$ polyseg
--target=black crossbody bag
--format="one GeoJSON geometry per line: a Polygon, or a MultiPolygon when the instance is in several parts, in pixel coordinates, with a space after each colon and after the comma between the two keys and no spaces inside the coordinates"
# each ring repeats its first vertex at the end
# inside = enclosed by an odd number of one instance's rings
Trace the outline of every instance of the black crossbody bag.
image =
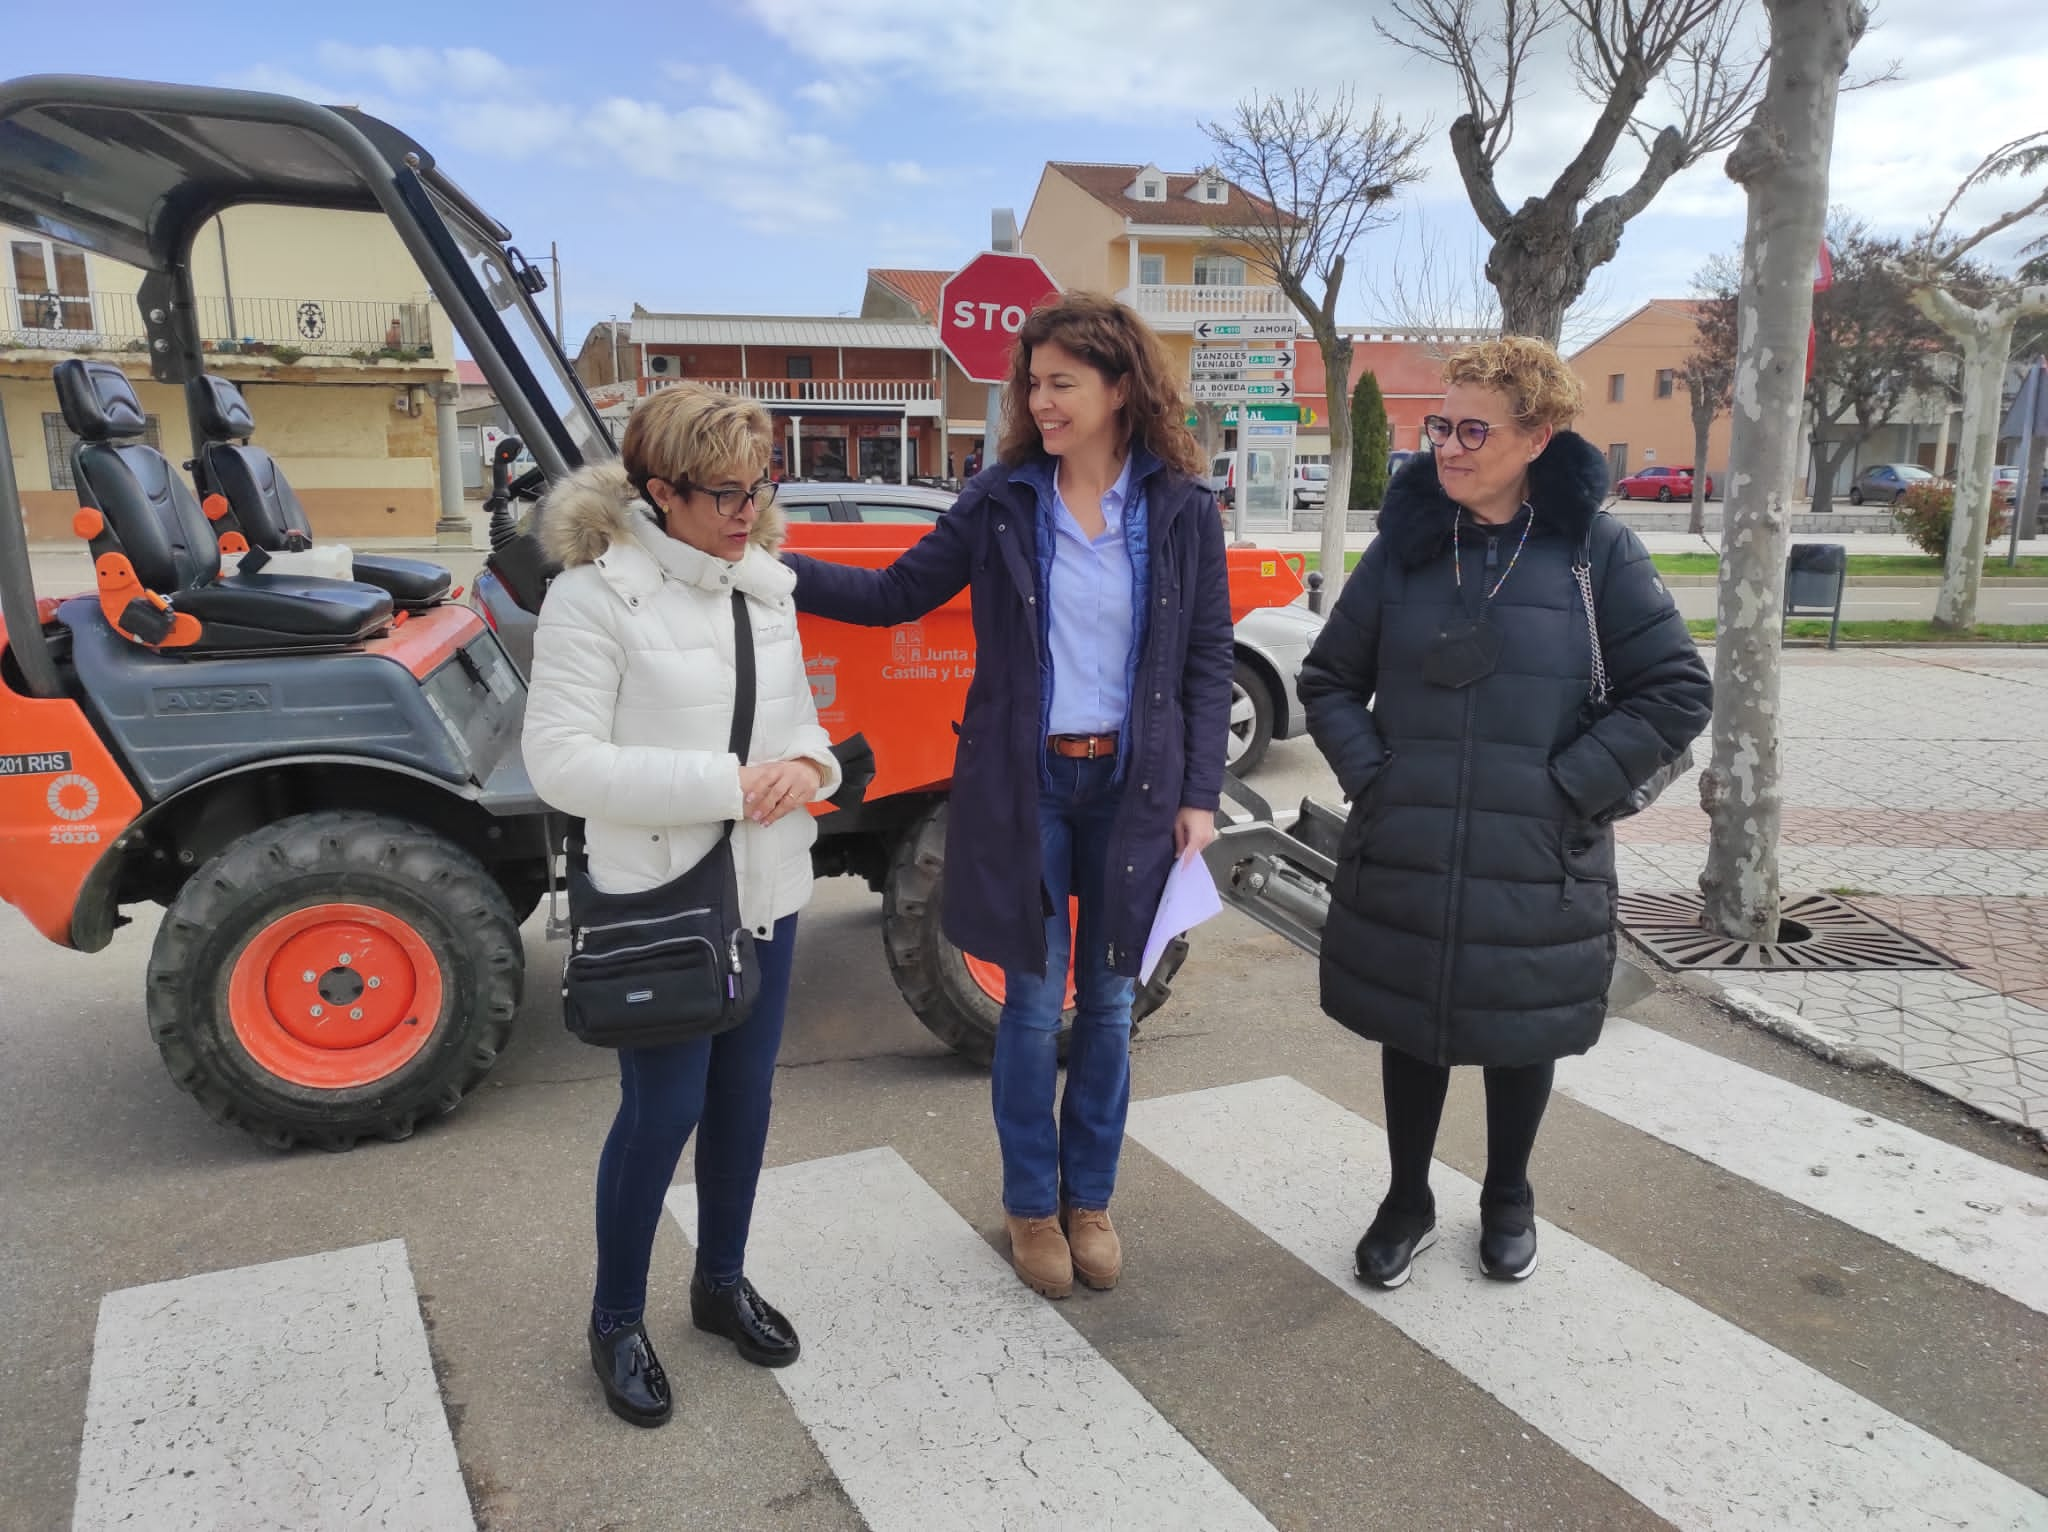
{"type": "MultiPolygon", "coordinates": [[[[591,884],[580,821],[569,838],[567,883],[572,948],[564,967],[562,993],[565,1024],[570,1032],[589,1044],[611,1048],[649,1047],[710,1037],[738,1026],[749,1015],[759,989],[759,968],[753,935],[741,920],[732,839],[736,821],[727,821],[717,842],[693,867],[658,887],[631,894],[605,894],[591,884]]],[[[756,677],[751,625],[742,593],[731,596],[735,631],[736,701],[729,750],[745,764],[756,705],[756,677]]]]}
{"type": "MultiPolygon", "coordinates": [[[[1591,532],[1590,527],[1578,550],[1572,572],[1582,597],[1591,647],[1591,680],[1588,697],[1582,707],[1582,717],[1588,727],[1612,710],[1604,650],[1599,631],[1591,572],[1591,532]]],[[[1602,817],[1604,823],[1638,814],[1655,802],[1667,787],[1694,768],[1695,760],[1690,744],[1673,759],[1658,769],[1649,779],[1633,788],[1620,805],[1602,817]]]]}

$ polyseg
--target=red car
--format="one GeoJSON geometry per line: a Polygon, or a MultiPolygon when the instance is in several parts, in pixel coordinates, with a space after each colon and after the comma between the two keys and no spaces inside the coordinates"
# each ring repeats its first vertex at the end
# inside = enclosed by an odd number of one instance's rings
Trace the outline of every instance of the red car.
{"type": "MultiPolygon", "coordinates": [[[[1620,480],[1614,490],[1622,500],[1651,499],[1666,502],[1681,499],[1690,500],[1694,492],[1694,471],[1692,466],[1660,466],[1647,467],[1620,480]]],[[[1705,485],[1705,496],[1714,497],[1715,486],[1709,475],[1705,485]]]]}

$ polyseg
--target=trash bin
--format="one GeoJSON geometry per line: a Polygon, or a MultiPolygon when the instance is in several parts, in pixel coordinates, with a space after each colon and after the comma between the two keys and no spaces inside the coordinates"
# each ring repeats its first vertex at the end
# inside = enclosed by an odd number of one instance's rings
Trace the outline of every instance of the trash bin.
{"type": "Polygon", "coordinates": [[[1785,620],[1796,615],[1823,615],[1830,618],[1829,649],[1836,649],[1846,577],[1846,546],[1839,544],[1804,543],[1791,545],[1787,558],[1783,612],[1785,620]]]}

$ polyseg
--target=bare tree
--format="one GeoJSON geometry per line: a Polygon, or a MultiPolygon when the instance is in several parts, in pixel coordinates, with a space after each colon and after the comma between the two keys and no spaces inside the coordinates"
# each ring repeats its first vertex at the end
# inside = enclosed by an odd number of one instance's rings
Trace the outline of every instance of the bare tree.
{"type": "Polygon", "coordinates": [[[1493,242],[1485,272],[1500,294],[1505,329],[1559,342],[1565,315],[1594,270],[1616,255],[1623,231],[1676,172],[1734,143],[1757,103],[1765,57],[1745,45],[1742,0],[1407,0],[1394,6],[1400,27],[1376,24],[1385,40],[1452,69],[1463,93],[1465,110],[1450,127],[1450,144],[1471,205],[1493,242]],[[1582,145],[1544,193],[1511,210],[1498,185],[1498,170],[1513,140],[1517,112],[1531,84],[1531,61],[1544,37],[1555,29],[1567,30],[1566,49],[1575,86],[1601,109],[1582,145]],[[1645,163],[1627,187],[1592,202],[1625,135],[1645,153],[1645,163]],[[1660,87],[1665,100],[1660,112],[1649,98],[1660,87]]]}
{"type": "Polygon", "coordinates": [[[1286,294],[1320,348],[1326,368],[1331,460],[1321,539],[1321,568],[1331,600],[1343,586],[1352,448],[1350,416],[1352,341],[1337,329],[1337,305],[1351,251],[1361,236],[1392,221],[1397,194],[1426,177],[1419,155],[1426,129],[1412,131],[1378,104],[1362,116],[1353,95],[1345,90],[1325,104],[1312,92],[1254,97],[1241,101],[1232,120],[1203,125],[1216,150],[1216,170],[1260,199],[1232,232],[1252,253],[1253,262],[1286,294]]]}
{"type": "Polygon", "coordinates": [[[1960,346],[1963,402],[1955,507],[1934,621],[1938,627],[1963,630],[1974,627],[1989,520],[2003,376],[2020,321],[2048,313],[2048,282],[2029,282],[2025,276],[1971,276],[1964,262],[1990,239],[2048,210],[2048,129],[2012,140],[1989,153],[1963,180],[1905,262],[1913,303],[1960,346]],[[1950,233],[1947,223],[1965,197],[2007,177],[2040,183],[2022,203],[1966,234],[1950,233]]]}
{"type": "Polygon", "coordinates": [[[1713,422],[1732,406],[1737,339],[1737,314],[1740,279],[1739,263],[1720,255],[1704,265],[1694,278],[1695,344],[1679,371],[1679,379],[1687,391],[1694,432],[1693,496],[1688,532],[1697,536],[1704,536],[1704,508],[1709,468],[1709,443],[1713,422]]]}
{"type": "Polygon", "coordinates": [[[1747,193],[1748,213],[1742,263],[1726,521],[1718,589],[1712,757],[1699,786],[1711,826],[1707,864],[1700,878],[1704,924],[1734,939],[1772,942],[1779,936],[1780,904],[1777,859],[1780,818],[1779,664],[1784,568],[1791,498],[1798,461],[1804,362],[1813,301],[1812,266],[1824,231],[1836,106],[1842,73],[1869,20],[1862,0],[1764,0],[1770,27],[1767,82],[1758,109],[1727,161],[1727,172],[1747,193]]]}
{"type": "MultiPolygon", "coordinates": [[[[1476,228],[1467,241],[1453,241],[1434,229],[1418,214],[1402,219],[1399,244],[1383,275],[1377,300],[1393,327],[1423,335],[1453,337],[1478,333],[1497,335],[1503,330],[1500,294],[1484,277],[1489,242],[1476,228]]],[[[1568,350],[1587,344],[1614,327],[1625,315],[1616,304],[1610,268],[1594,273],[1585,290],[1564,314],[1559,345],[1568,350]]],[[[1446,355],[1464,340],[1456,340],[1431,349],[1446,355]]]]}
{"type": "Polygon", "coordinates": [[[1832,283],[1814,302],[1812,365],[1806,393],[1812,416],[1813,510],[1831,511],[1834,484],[1842,464],[1913,397],[1942,391],[1942,333],[1917,310],[1897,265],[1906,249],[1899,241],[1872,235],[1864,223],[1839,211],[1830,218],[1827,239],[1832,258],[1832,283]]]}

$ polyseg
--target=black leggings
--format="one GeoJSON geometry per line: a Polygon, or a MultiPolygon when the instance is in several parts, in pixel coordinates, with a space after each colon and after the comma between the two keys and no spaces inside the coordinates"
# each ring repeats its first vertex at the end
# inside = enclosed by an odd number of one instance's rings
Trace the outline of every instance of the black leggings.
{"type": "MultiPolygon", "coordinates": [[[[1435,1210],[1427,1177],[1450,1078],[1449,1067],[1430,1064],[1391,1047],[1382,1046],[1383,1091],[1392,1173],[1387,1205],[1420,1214],[1435,1210]]],[[[1530,1195],[1527,1178],[1529,1158],[1552,1088],[1554,1064],[1548,1061],[1526,1066],[1485,1068],[1487,1164],[1481,1202],[1522,1202],[1530,1195]]]]}

